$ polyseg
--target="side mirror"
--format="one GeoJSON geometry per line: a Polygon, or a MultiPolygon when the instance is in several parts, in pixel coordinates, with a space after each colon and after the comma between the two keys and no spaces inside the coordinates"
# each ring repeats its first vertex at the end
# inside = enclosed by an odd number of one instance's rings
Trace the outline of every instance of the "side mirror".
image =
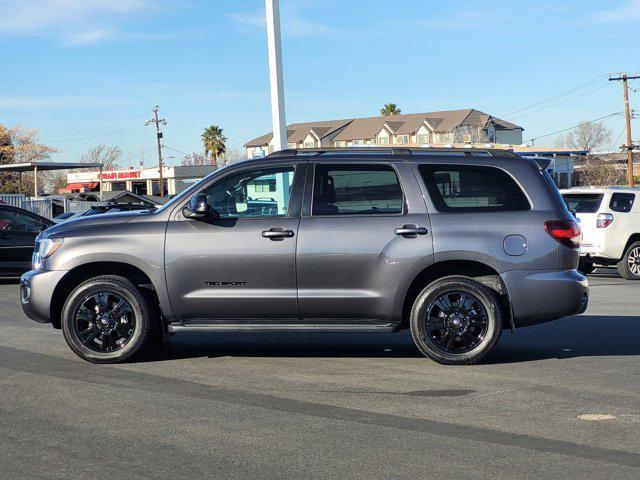
{"type": "Polygon", "coordinates": [[[211,211],[211,206],[207,203],[207,199],[206,195],[199,194],[191,197],[189,204],[182,209],[182,212],[185,218],[200,220],[203,219],[209,215],[211,211]]]}

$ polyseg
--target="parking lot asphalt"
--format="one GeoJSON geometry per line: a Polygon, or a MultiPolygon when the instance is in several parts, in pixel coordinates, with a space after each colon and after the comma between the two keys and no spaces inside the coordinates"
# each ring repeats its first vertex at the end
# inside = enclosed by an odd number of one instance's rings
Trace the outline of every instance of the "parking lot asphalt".
{"type": "Polygon", "coordinates": [[[20,310],[17,284],[0,284],[0,478],[111,478],[221,478],[346,478],[595,479],[640,478],[640,284],[623,280],[609,270],[590,275],[591,301],[585,314],[504,334],[494,354],[479,366],[443,367],[419,355],[407,331],[396,334],[180,334],[136,363],[102,367],[81,361],[66,347],[60,331],[31,321],[20,310]],[[616,418],[591,421],[578,416],[602,413],[616,418]]]}

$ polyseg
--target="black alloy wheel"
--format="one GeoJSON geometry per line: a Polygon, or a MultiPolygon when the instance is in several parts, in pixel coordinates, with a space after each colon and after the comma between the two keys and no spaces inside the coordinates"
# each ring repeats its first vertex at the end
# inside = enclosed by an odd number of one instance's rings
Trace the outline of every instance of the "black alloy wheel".
{"type": "Polygon", "coordinates": [[[478,298],[474,294],[462,291],[453,290],[444,293],[431,301],[427,307],[424,321],[420,324],[425,338],[429,339],[435,347],[446,353],[454,354],[467,352],[479,345],[486,335],[488,328],[488,316],[486,310],[478,298]]]}
{"type": "Polygon", "coordinates": [[[113,275],[104,275],[88,279],[75,288],[69,295],[63,307],[61,315],[61,324],[65,340],[71,349],[81,358],[94,363],[116,363],[128,360],[142,352],[152,336],[152,319],[147,301],[136,285],[127,278],[113,275]]]}
{"type": "Polygon", "coordinates": [[[136,325],[135,316],[131,304],[115,292],[101,290],[85,297],[74,313],[75,320],[74,325],[76,334],[82,343],[88,348],[97,352],[114,352],[124,347],[132,337],[136,325]]]}
{"type": "Polygon", "coordinates": [[[425,287],[415,299],[410,318],[410,325],[412,336],[417,347],[423,354],[440,363],[450,365],[464,365],[477,363],[487,356],[496,346],[502,331],[501,300],[498,293],[469,277],[461,276],[450,276],[438,279],[425,287]]]}

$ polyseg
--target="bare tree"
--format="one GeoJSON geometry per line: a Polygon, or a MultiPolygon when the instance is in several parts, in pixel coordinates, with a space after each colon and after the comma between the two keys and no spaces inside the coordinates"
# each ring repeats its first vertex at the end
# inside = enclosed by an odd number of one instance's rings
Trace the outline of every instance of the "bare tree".
{"type": "Polygon", "coordinates": [[[119,163],[122,152],[118,146],[107,146],[104,144],[100,144],[90,148],[89,150],[80,156],[79,161],[83,163],[103,163],[103,170],[114,170],[119,168],[119,163]]]}
{"type": "Polygon", "coordinates": [[[576,165],[576,172],[578,174],[580,186],[600,186],[623,185],[627,183],[626,159],[608,159],[595,155],[588,155],[584,161],[580,164],[576,165]]]}
{"type": "Polygon", "coordinates": [[[577,150],[584,150],[589,151],[606,146],[611,142],[611,131],[604,126],[601,122],[593,122],[583,121],[574,129],[564,135],[560,135],[555,142],[557,147],[571,148],[577,150]]]}
{"type": "Polygon", "coordinates": [[[210,162],[206,155],[202,153],[198,153],[194,152],[183,157],[181,164],[184,166],[195,166],[210,165],[210,162]]]}
{"type": "Polygon", "coordinates": [[[223,155],[220,162],[221,165],[227,165],[241,161],[247,159],[246,151],[233,148],[226,151],[223,155]]]}
{"type": "MultiPolygon", "coordinates": [[[[56,148],[41,144],[39,140],[39,130],[35,129],[26,129],[19,125],[9,128],[0,123],[0,164],[23,163],[46,160],[54,153],[59,152],[56,148]]],[[[0,193],[23,193],[28,194],[33,191],[33,173],[26,173],[22,175],[22,185],[20,187],[19,174],[15,173],[0,173],[0,193]]],[[[44,174],[40,174],[44,180],[44,174]]]]}

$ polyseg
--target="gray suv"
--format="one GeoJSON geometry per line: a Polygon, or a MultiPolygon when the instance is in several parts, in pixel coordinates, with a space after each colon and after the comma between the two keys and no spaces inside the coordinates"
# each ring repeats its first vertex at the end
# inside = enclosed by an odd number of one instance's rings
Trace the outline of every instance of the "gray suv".
{"type": "Polygon", "coordinates": [[[32,269],[21,278],[21,302],[26,315],[39,322],[48,322],[61,329],[70,348],[83,359],[98,363],[122,362],[141,352],[146,345],[180,332],[394,332],[408,327],[420,352],[442,364],[472,364],[491,353],[503,331],[584,312],[588,296],[587,279],[577,271],[580,231],[543,165],[504,150],[362,149],[287,150],[219,169],[156,211],[126,212],[77,219],[51,227],[38,236],[32,269]]]}

